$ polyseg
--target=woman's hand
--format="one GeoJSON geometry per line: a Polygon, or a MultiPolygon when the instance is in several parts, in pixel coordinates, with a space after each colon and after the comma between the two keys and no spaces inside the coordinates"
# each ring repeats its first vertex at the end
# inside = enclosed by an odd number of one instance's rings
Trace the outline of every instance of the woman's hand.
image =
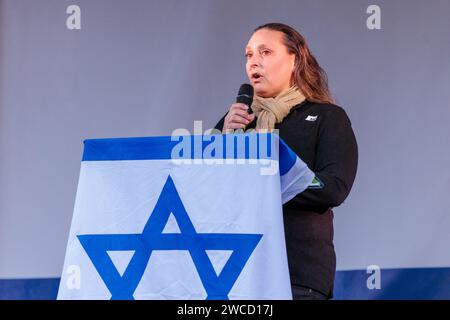
{"type": "Polygon", "coordinates": [[[256,118],[254,114],[249,114],[247,110],[248,110],[248,106],[244,104],[240,103],[233,103],[230,108],[229,111],[224,120],[224,124],[222,132],[225,133],[231,133],[237,129],[243,129],[256,118]]]}

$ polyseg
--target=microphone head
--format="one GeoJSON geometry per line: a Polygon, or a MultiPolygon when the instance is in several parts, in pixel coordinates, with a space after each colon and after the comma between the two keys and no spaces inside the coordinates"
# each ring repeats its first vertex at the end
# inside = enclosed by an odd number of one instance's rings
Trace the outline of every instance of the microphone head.
{"type": "Polygon", "coordinates": [[[252,103],[254,94],[254,88],[249,84],[242,84],[239,89],[238,94],[236,100],[237,103],[242,103],[248,106],[249,107],[248,112],[252,114],[252,110],[250,107],[252,103]]]}

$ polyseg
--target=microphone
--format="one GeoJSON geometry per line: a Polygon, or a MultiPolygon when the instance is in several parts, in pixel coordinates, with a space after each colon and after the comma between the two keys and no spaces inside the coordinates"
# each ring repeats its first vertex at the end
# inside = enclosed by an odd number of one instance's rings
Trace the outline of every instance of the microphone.
{"type": "MultiPolygon", "coordinates": [[[[248,108],[247,112],[250,114],[254,113],[253,112],[251,108],[251,107],[253,100],[254,92],[254,88],[249,84],[242,84],[239,89],[238,94],[236,98],[236,103],[242,103],[248,106],[248,108]]],[[[246,126],[244,126],[243,130],[245,131],[246,126]]]]}

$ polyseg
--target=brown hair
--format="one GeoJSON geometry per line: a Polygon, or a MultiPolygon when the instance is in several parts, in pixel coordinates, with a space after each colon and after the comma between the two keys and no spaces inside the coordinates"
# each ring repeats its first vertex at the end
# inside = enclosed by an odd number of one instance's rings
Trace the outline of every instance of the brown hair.
{"type": "Polygon", "coordinates": [[[305,39],[298,31],[287,25],[280,23],[269,23],[258,27],[253,31],[255,32],[261,29],[268,29],[282,32],[284,35],[284,44],[290,54],[295,54],[295,67],[293,77],[294,82],[306,98],[312,102],[325,103],[334,103],[334,99],[332,97],[328,85],[328,79],[325,71],[320,66],[315,58],[311,53],[305,39]]]}

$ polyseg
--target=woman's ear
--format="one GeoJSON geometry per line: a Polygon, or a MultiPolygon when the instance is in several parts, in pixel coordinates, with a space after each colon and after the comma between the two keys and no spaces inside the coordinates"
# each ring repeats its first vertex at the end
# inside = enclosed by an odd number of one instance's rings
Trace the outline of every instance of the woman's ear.
{"type": "Polygon", "coordinates": [[[291,64],[292,69],[292,73],[294,73],[296,68],[298,64],[298,58],[296,57],[297,56],[293,54],[292,65],[291,64]]]}
{"type": "Polygon", "coordinates": [[[295,80],[295,71],[299,62],[296,56],[295,59],[293,61],[291,74],[291,78],[290,85],[292,86],[296,83],[295,80]]]}

